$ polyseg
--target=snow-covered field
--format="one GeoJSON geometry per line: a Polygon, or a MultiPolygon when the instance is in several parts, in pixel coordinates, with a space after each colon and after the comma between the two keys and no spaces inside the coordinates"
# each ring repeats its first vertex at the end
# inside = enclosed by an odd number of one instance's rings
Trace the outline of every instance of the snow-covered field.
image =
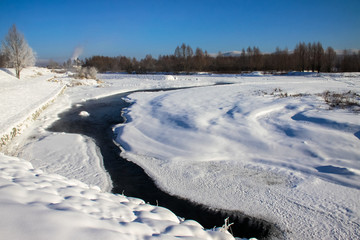
{"type": "Polygon", "coordinates": [[[330,109],[319,94],[326,90],[343,92],[351,90],[360,93],[360,74],[292,74],[285,76],[276,76],[256,74],[242,75],[196,75],[186,76],[98,74],[102,84],[92,81],[85,81],[81,86],[66,76],[43,72],[43,76],[29,77],[29,82],[40,82],[30,86],[25,79],[21,83],[4,72],[0,72],[0,81],[6,83],[7,89],[1,88],[1,98],[8,99],[15,93],[28,99],[23,103],[1,106],[1,136],[16,125],[26,122],[27,130],[3,147],[3,151],[18,157],[11,157],[1,154],[0,235],[12,239],[43,239],[51,237],[57,239],[70,239],[77,235],[80,239],[148,239],[152,238],[173,239],[177,236],[192,239],[223,239],[232,237],[218,231],[204,231],[196,222],[180,220],[168,210],[146,204],[140,200],[106,193],[111,187],[109,177],[103,168],[98,150],[92,139],[74,134],[52,133],[45,130],[64,109],[92,98],[141,89],[153,89],[198,86],[193,88],[170,91],[134,93],[127,98],[132,104],[125,113],[128,122],[114,129],[115,133],[122,132],[116,140],[124,146],[123,156],[143,167],[150,176],[166,191],[212,207],[239,211],[278,224],[288,239],[360,239],[360,139],[360,122],[359,113],[346,109],[330,109]],[[38,120],[25,120],[43,106],[43,102],[51,101],[66,84],[70,87],[43,111],[38,120]],[[229,85],[208,86],[218,83],[233,83],[229,85]],[[49,83],[44,76],[55,78],[49,83]],[[10,121],[4,119],[18,119],[10,121]]]}
{"type": "Polygon", "coordinates": [[[116,140],[124,146],[123,156],[139,164],[166,191],[212,207],[236,210],[274,222],[284,230],[287,238],[294,239],[355,239],[360,237],[360,114],[347,109],[330,109],[319,94],[327,90],[339,92],[360,91],[360,75],[348,75],[312,74],[308,76],[283,76],[223,77],[235,84],[229,85],[204,87],[166,92],[136,93],[130,95],[128,101],[134,103],[125,113],[128,123],[119,126],[121,133],[116,140]]]}

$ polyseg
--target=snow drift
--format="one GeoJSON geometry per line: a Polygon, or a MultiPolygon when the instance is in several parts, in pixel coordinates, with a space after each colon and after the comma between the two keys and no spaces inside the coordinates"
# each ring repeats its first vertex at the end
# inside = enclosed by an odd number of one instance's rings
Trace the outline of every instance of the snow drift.
{"type": "Polygon", "coordinates": [[[119,126],[121,134],[117,136],[117,140],[124,148],[123,157],[132,160],[144,168],[148,174],[154,178],[159,186],[169,192],[215,208],[223,208],[241,211],[249,215],[263,218],[276,223],[285,231],[288,238],[307,239],[315,238],[324,239],[350,239],[359,237],[360,211],[360,168],[358,163],[360,156],[360,143],[359,139],[360,123],[358,113],[341,109],[331,109],[318,94],[326,90],[345,91],[360,89],[359,76],[352,78],[324,75],[278,77],[266,75],[229,78],[230,82],[238,82],[232,85],[186,89],[167,92],[135,93],[127,98],[134,104],[125,111],[125,116],[129,121],[125,124],[119,126]]]}
{"type": "Polygon", "coordinates": [[[2,238],[11,239],[57,239],[61,240],[68,239],[122,239],[174,239],[178,236],[190,239],[234,239],[229,233],[225,233],[221,229],[204,231],[200,224],[194,221],[185,221],[180,219],[167,209],[146,204],[140,199],[133,198],[101,192],[98,187],[91,187],[77,180],[71,180],[56,174],[48,174],[33,168],[29,162],[18,158],[10,157],[0,154],[0,231],[2,238]]]}

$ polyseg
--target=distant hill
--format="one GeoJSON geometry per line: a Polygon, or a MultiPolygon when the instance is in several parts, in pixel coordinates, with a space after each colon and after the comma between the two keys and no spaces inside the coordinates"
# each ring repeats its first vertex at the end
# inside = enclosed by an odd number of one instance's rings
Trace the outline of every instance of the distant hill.
{"type": "Polygon", "coordinates": [[[227,52],[220,54],[225,57],[231,57],[229,56],[233,57],[237,57],[241,56],[241,51],[231,51],[227,52]]]}

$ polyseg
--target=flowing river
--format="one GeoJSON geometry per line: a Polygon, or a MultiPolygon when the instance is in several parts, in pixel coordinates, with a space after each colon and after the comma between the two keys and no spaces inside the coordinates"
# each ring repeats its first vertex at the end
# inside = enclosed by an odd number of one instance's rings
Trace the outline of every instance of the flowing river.
{"type": "Polygon", "coordinates": [[[48,130],[55,132],[77,133],[93,138],[96,144],[99,148],[103,158],[105,168],[109,173],[111,177],[113,185],[112,193],[123,194],[127,196],[140,198],[151,204],[156,204],[169,209],[177,215],[186,219],[194,219],[206,228],[210,228],[222,226],[225,218],[229,217],[229,222],[234,223],[229,231],[236,237],[246,238],[255,237],[260,239],[264,239],[273,236],[279,237],[281,233],[275,225],[269,222],[242,214],[241,212],[218,209],[210,209],[203,205],[197,204],[177,196],[172,196],[158,188],[152,179],[146,174],[142,168],[120,156],[121,150],[114,142],[112,128],[116,124],[125,122],[121,115],[122,109],[130,105],[122,99],[131,93],[123,93],[99,99],[89,100],[80,104],[76,104],[70,109],[64,112],[59,115],[60,119],[55,122],[48,130]],[[83,117],[78,114],[82,111],[87,111],[90,115],[87,117],[83,117]]]}

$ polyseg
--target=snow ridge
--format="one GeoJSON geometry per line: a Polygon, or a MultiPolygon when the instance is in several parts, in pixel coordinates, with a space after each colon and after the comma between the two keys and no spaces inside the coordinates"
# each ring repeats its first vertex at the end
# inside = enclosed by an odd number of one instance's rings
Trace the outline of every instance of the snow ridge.
{"type": "Polygon", "coordinates": [[[11,239],[75,239],[125,239],[175,239],[178,235],[186,239],[234,239],[231,235],[220,228],[215,230],[204,230],[200,224],[192,220],[185,221],[174,215],[171,211],[161,207],[145,204],[144,200],[101,192],[98,187],[91,187],[77,180],[71,180],[56,174],[47,174],[32,167],[31,163],[22,159],[6,156],[0,152],[0,230],[2,238],[11,239]]]}

